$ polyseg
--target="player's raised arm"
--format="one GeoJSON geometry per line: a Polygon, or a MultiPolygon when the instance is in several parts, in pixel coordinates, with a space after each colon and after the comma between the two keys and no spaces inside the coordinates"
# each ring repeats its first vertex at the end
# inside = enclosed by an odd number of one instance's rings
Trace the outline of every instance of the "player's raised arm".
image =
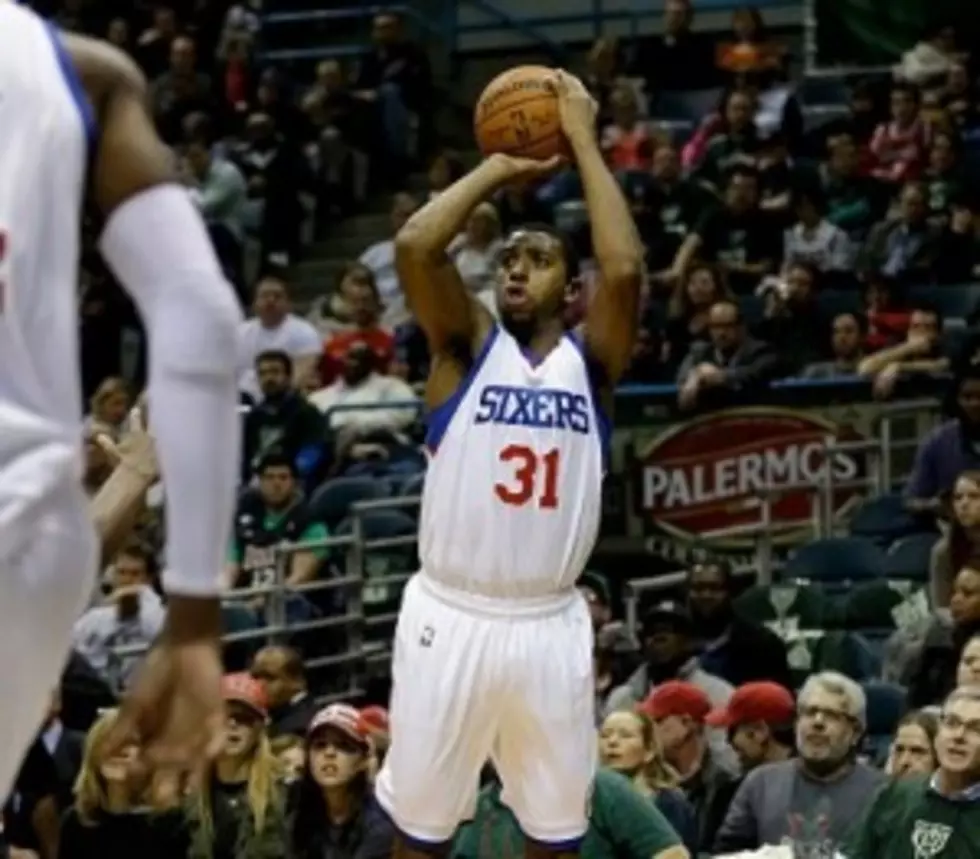
{"type": "Polygon", "coordinates": [[[426,334],[433,354],[452,352],[459,343],[476,349],[490,329],[491,315],[467,290],[447,252],[448,245],[463,229],[473,209],[500,188],[510,182],[550,173],[560,163],[558,159],[542,162],[496,154],[489,157],[477,167],[430,201],[412,216],[395,238],[395,256],[399,280],[409,307],[426,334]]]}
{"type": "Polygon", "coordinates": [[[91,184],[95,201],[107,216],[99,247],[111,268],[135,301],[149,332],[150,378],[148,389],[154,433],[167,492],[168,548],[164,583],[171,595],[216,598],[233,511],[240,432],[235,371],[237,330],[242,316],[232,289],[225,279],[202,221],[173,174],[174,158],[158,138],[146,108],[144,79],[129,59],[102,43],[71,37],[67,43],[97,110],[100,132],[91,184]]]}
{"type": "Polygon", "coordinates": [[[590,354],[603,368],[607,384],[614,385],[626,371],[631,361],[639,318],[644,262],[644,250],[627,202],[616,180],[605,163],[595,135],[595,103],[579,79],[561,70],[556,75],[562,126],[577,163],[584,189],[591,225],[593,249],[600,275],[599,287],[589,304],[585,321],[585,343],[590,354]]]}
{"type": "Polygon", "coordinates": [[[91,177],[93,199],[107,216],[99,247],[109,266],[134,299],[149,334],[150,374],[148,393],[154,433],[166,490],[167,566],[163,580],[169,596],[167,624],[160,645],[148,660],[119,723],[140,733],[149,751],[179,770],[200,761],[220,740],[219,655],[221,574],[233,513],[240,440],[235,363],[240,309],[218,263],[205,228],[184,189],[174,181],[172,153],[158,139],[146,106],[145,81],[127,56],[104,44],[76,36],[64,40],[96,113],[100,132],[91,177]]]}

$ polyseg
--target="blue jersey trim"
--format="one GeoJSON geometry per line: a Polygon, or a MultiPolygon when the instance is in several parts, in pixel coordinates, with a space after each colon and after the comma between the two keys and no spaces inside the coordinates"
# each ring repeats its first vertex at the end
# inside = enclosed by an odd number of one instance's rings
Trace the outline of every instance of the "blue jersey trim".
{"type": "Polygon", "coordinates": [[[74,65],[62,40],[60,32],[52,22],[46,20],[45,24],[53,46],[63,78],[75,103],[81,117],[90,153],[97,139],[97,124],[94,110],[74,65]]]}
{"type": "Polygon", "coordinates": [[[599,393],[594,371],[586,353],[584,341],[580,331],[568,331],[566,336],[579,352],[584,363],[588,379],[592,402],[599,434],[601,450],[604,464],[607,470],[611,461],[611,442],[613,427],[612,420],[603,405],[599,393]]]}
{"type": "Polygon", "coordinates": [[[480,351],[473,361],[468,371],[455,391],[445,402],[430,410],[426,417],[426,432],[425,443],[431,452],[435,453],[443,437],[447,431],[454,415],[484,363],[498,335],[499,328],[495,323],[487,336],[485,341],[480,351]]]}

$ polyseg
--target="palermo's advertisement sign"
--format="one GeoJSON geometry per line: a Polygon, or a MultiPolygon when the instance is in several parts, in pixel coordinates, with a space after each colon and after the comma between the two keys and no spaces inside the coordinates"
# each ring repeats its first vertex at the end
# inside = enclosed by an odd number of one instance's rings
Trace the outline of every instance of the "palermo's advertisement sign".
{"type": "MultiPolygon", "coordinates": [[[[771,520],[774,533],[787,535],[811,520],[814,494],[803,487],[825,485],[826,468],[831,468],[833,482],[846,484],[864,474],[864,457],[856,453],[827,450],[828,442],[858,439],[857,433],[805,413],[768,407],[719,412],[673,426],[637,452],[639,458],[638,509],[651,525],[674,536],[742,544],[753,539],[762,522],[762,499],[768,489],[785,490],[772,500],[771,520]]],[[[834,492],[834,504],[837,508],[855,494],[853,488],[834,492]]]]}

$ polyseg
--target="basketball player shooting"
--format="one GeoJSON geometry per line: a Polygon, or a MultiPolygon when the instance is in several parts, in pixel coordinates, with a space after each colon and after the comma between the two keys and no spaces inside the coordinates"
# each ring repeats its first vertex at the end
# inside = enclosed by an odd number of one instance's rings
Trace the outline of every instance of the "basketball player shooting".
{"type": "Polygon", "coordinates": [[[504,186],[543,177],[562,164],[494,154],[415,214],[396,237],[396,263],[401,285],[430,345],[433,366],[427,383],[429,463],[423,492],[419,538],[421,570],[407,585],[396,634],[391,709],[392,744],[377,783],[377,796],[400,830],[394,855],[406,859],[444,853],[457,827],[474,812],[480,769],[491,758],[503,783],[503,797],[525,831],[529,858],[575,854],[587,827],[588,800],[596,763],[591,627],[587,606],[574,587],[598,536],[611,390],[630,362],[638,318],[644,254],[626,202],[604,162],[594,132],[596,106],[578,78],[551,71],[563,131],[584,184],[601,283],[580,330],[565,330],[564,313],[578,290],[575,252],[551,226],[525,225],[508,236],[500,259],[496,292],[499,322],[467,291],[446,251],[474,208],[504,186]]]}
{"type": "MultiPolygon", "coordinates": [[[[146,84],[128,57],[103,43],[59,33],[27,8],[0,0],[0,311],[0,562],[5,596],[0,604],[0,641],[10,658],[2,670],[4,743],[0,746],[0,790],[5,797],[26,748],[34,736],[69,647],[72,626],[92,595],[99,547],[81,482],[81,432],[77,297],[81,212],[86,187],[106,218],[99,248],[112,270],[131,294],[145,322],[150,342],[149,396],[159,457],[166,488],[168,618],[160,642],[149,656],[105,752],[133,737],[156,773],[161,800],[180,787],[181,778],[221,746],[219,577],[233,513],[239,438],[235,368],[237,327],[241,317],[232,289],[224,279],[202,222],[173,175],[173,156],[159,140],[146,111],[146,84]]],[[[96,509],[108,539],[125,516],[123,492],[96,509]]]]}

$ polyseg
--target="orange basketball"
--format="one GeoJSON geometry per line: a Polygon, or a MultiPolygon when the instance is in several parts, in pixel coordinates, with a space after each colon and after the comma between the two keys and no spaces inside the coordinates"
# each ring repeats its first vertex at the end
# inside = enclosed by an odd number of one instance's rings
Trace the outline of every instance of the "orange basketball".
{"type": "Polygon", "coordinates": [[[499,153],[544,160],[566,152],[566,143],[561,127],[557,97],[551,82],[554,72],[547,67],[527,65],[514,68],[497,76],[486,86],[477,103],[474,116],[474,130],[477,143],[484,156],[499,153]]]}

